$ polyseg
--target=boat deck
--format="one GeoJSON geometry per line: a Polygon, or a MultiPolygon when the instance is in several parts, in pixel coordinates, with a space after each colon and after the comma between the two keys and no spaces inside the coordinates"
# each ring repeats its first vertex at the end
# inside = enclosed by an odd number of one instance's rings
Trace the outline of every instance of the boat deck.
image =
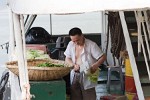
{"type": "MultiPolygon", "coordinates": [[[[109,91],[106,84],[107,82],[107,69],[104,69],[100,71],[99,79],[98,80],[98,84],[96,88],[97,100],[103,100],[99,98],[102,98],[104,96],[109,96],[113,95],[120,96],[125,96],[124,93],[125,92],[121,90],[121,85],[119,79],[118,73],[113,73],[111,77],[111,81],[112,79],[111,84],[109,91]]],[[[69,100],[69,97],[66,99],[69,100]]],[[[124,99],[119,99],[122,100],[124,99]]],[[[109,100],[108,98],[107,100],[109,100]]]]}
{"type": "Polygon", "coordinates": [[[97,100],[101,100],[99,99],[103,96],[117,95],[122,96],[124,95],[124,91],[121,90],[121,86],[119,78],[118,73],[113,73],[111,77],[111,82],[110,89],[108,89],[106,84],[107,82],[107,70],[105,69],[103,70],[101,70],[100,75],[98,80],[98,84],[96,88],[97,98],[97,100]]]}
{"type": "MultiPolygon", "coordinates": [[[[107,70],[101,70],[98,81],[98,84],[96,88],[97,100],[105,100],[101,98],[105,96],[106,97],[112,95],[125,97],[125,91],[121,90],[121,86],[118,74],[117,73],[113,73],[111,77],[111,81],[112,79],[109,91],[106,85],[107,81],[107,70]]],[[[144,92],[144,94],[146,97],[150,96],[149,88],[150,90],[150,85],[144,85],[147,86],[143,88],[144,92]]],[[[6,100],[11,100],[9,99],[8,99],[10,95],[10,91],[12,91],[8,88],[5,95],[7,99],[3,99],[6,100]]],[[[1,67],[0,73],[2,73],[3,72],[5,68],[3,68],[1,67]]],[[[123,99],[116,99],[119,100],[125,100],[123,99]]],[[[67,97],[67,100],[69,100],[69,97],[67,97]]],[[[110,99],[105,99],[108,100],[112,100],[110,99]]],[[[1,74],[0,75],[1,77],[1,74]]]]}

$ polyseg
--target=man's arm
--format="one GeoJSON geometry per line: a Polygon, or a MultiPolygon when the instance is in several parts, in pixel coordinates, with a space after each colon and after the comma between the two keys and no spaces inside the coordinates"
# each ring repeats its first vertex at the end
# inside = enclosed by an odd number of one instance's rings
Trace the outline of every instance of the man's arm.
{"type": "Polygon", "coordinates": [[[94,73],[99,67],[106,59],[106,55],[104,54],[96,61],[98,62],[95,62],[92,66],[90,70],[91,70],[91,73],[94,73]]]}
{"type": "Polygon", "coordinates": [[[79,72],[80,68],[80,66],[76,64],[74,64],[71,58],[66,57],[65,60],[65,62],[69,64],[71,66],[72,66],[75,72],[79,72]]]}
{"type": "Polygon", "coordinates": [[[71,59],[71,58],[66,57],[65,60],[65,62],[69,64],[70,66],[74,66],[74,64],[72,60],[71,59]]]}

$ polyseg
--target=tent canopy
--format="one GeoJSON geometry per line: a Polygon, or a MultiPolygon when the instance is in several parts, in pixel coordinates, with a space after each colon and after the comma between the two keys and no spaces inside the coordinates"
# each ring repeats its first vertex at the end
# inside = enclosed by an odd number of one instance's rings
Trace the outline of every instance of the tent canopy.
{"type": "Polygon", "coordinates": [[[87,12],[102,11],[108,11],[106,10],[112,11],[116,11],[121,10],[126,11],[144,9],[149,9],[150,7],[150,0],[9,0],[8,2],[10,7],[14,13],[21,14],[62,14],[79,13],[87,12]]]}

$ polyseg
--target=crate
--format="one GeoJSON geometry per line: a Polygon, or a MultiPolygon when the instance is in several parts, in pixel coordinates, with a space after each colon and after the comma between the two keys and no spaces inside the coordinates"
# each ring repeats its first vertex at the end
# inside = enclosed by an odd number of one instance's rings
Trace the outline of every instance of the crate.
{"type": "Polygon", "coordinates": [[[30,85],[31,87],[30,92],[32,96],[33,94],[32,100],[66,100],[66,88],[65,81],[63,80],[55,80],[51,81],[30,81],[30,85]]]}

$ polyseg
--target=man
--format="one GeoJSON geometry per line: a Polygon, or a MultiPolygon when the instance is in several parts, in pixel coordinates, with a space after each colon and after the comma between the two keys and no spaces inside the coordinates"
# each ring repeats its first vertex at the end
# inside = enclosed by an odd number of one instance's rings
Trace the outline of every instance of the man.
{"type": "Polygon", "coordinates": [[[89,65],[89,70],[92,75],[93,74],[97,71],[100,65],[105,61],[106,57],[104,53],[103,54],[101,50],[96,43],[88,39],[86,39],[82,33],[82,32],[79,28],[75,27],[76,28],[72,28],[69,32],[69,35],[71,39],[71,40],[68,45],[66,50],[64,53],[66,57],[65,60],[68,63],[73,66],[73,70],[71,72],[71,100],[96,100],[96,94],[95,87],[97,83],[97,81],[96,80],[96,84],[91,82],[86,76],[85,71],[83,71],[81,72],[82,67],[85,67],[83,66],[87,61],[90,66],[89,65]]]}

